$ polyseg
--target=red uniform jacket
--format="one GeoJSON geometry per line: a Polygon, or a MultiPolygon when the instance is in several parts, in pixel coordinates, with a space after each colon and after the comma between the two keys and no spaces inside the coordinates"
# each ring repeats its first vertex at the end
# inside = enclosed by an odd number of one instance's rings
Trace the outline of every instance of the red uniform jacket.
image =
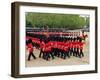
{"type": "Polygon", "coordinates": [[[32,38],[32,42],[39,44],[40,44],[40,40],[36,38],[32,38]]]}
{"type": "Polygon", "coordinates": [[[43,47],[43,51],[46,52],[50,52],[51,50],[51,46],[47,44],[44,46],[43,47]]]}
{"type": "Polygon", "coordinates": [[[54,44],[53,45],[54,47],[52,48],[57,48],[58,44],[58,42],[57,41],[53,42],[54,44]]]}
{"type": "Polygon", "coordinates": [[[72,48],[73,48],[74,45],[73,42],[69,42],[69,47],[72,48]]]}
{"type": "Polygon", "coordinates": [[[77,40],[76,44],[76,48],[79,48],[80,41],[79,43],[77,40]]]}
{"type": "Polygon", "coordinates": [[[69,46],[67,41],[64,45],[64,51],[68,51],[69,46]]]}
{"type": "Polygon", "coordinates": [[[74,49],[75,48],[77,47],[77,42],[76,41],[72,43],[74,49]]]}
{"type": "Polygon", "coordinates": [[[42,50],[43,46],[45,46],[45,43],[43,41],[40,43],[40,47],[42,50]]]}
{"type": "Polygon", "coordinates": [[[53,47],[54,46],[54,42],[53,41],[49,41],[48,44],[49,46],[53,47]]]}
{"type": "Polygon", "coordinates": [[[83,50],[83,47],[85,43],[84,42],[80,42],[79,44],[79,48],[83,50]]]}
{"type": "Polygon", "coordinates": [[[28,44],[28,47],[29,53],[33,52],[34,48],[33,50],[33,46],[30,42],[30,44],[28,44]]]}

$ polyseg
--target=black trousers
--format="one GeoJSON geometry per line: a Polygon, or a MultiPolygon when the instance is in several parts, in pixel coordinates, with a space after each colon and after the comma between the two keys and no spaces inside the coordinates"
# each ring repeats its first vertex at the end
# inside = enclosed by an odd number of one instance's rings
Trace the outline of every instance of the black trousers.
{"type": "Polygon", "coordinates": [[[77,58],[77,49],[75,47],[73,51],[73,56],[76,56],[77,58]]]}
{"type": "Polygon", "coordinates": [[[42,48],[40,51],[39,58],[41,58],[41,56],[43,53],[42,48]]]}
{"type": "Polygon", "coordinates": [[[33,52],[30,52],[28,57],[28,61],[30,61],[31,56],[35,59],[36,59],[35,54],[34,56],[33,52]]]}
{"type": "Polygon", "coordinates": [[[73,53],[73,48],[70,48],[69,52],[70,54],[71,57],[73,53]]]}
{"type": "Polygon", "coordinates": [[[43,59],[47,60],[51,57],[50,56],[49,52],[45,52],[47,51],[43,52],[43,59]]]}
{"type": "Polygon", "coordinates": [[[53,48],[53,50],[52,50],[54,54],[54,56],[57,56],[58,50],[57,52],[57,48],[53,48]]]}
{"type": "Polygon", "coordinates": [[[77,48],[76,51],[76,56],[79,57],[80,56],[79,53],[79,48],[77,48]]]}
{"type": "Polygon", "coordinates": [[[53,60],[54,58],[54,56],[52,52],[49,52],[52,58],[53,60]]]}
{"type": "Polygon", "coordinates": [[[64,59],[66,59],[66,57],[70,58],[70,56],[69,51],[64,51],[64,59]]]}
{"type": "Polygon", "coordinates": [[[45,59],[45,52],[43,50],[43,53],[42,58],[45,59]]]}
{"type": "Polygon", "coordinates": [[[80,52],[79,57],[81,57],[79,58],[84,57],[84,55],[82,49],[80,49],[80,52]]]}
{"type": "Polygon", "coordinates": [[[50,57],[50,53],[48,52],[47,51],[45,55],[47,56],[45,56],[47,61],[50,57]]]}
{"type": "Polygon", "coordinates": [[[61,51],[61,57],[62,59],[65,55],[64,51],[62,49],[61,51]]]}

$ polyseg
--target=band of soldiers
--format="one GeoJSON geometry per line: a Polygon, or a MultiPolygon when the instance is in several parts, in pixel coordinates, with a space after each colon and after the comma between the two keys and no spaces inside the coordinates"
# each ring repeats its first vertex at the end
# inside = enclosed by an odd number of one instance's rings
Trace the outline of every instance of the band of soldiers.
{"type": "MultiPolygon", "coordinates": [[[[43,58],[45,60],[49,61],[51,59],[55,59],[55,57],[58,57],[63,59],[70,58],[70,56],[73,56],[81,58],[84,57],[83,48],[85,44],[85,42],[83,42],[83,39],[84,35],[83,37],[78,35],[79,36],[75,35],[77,36],[70,36],[68,35],[65,37],[50,35],[49,36],[49,37],[45,35],[41,34],[27,34],[26,41],[26,45],[28,50],[29,50],[28,60],[29,62],[32,55],[35,60],[36,58],[34,54],[34,48],[36,48],[40,50],[39,58],[43,58]]],[[[87,35],[84,36],[87,37],[87,35]]]]}

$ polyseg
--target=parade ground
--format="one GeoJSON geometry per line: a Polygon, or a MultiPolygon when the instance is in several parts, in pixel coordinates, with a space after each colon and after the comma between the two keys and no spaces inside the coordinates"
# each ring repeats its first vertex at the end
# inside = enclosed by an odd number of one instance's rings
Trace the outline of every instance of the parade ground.
{"type": "Polygon", "coordinates": [[[64,59],[56,57],[54,57],[56,58],[52,60],[51,58],[49,61],[43,60],[45,59],[39,58],[39,56],[40,50],[36,49],[35,48],[34,54],[36,57],[36,59],[33,59],[33,56],[30,61],[27,60],[28,56],[28,52],[26,51],[25,57],[26,55],[25,62],[26,62],[25,65],[27,67],[35,67],[48,66],[55,66],[68,65],[85,65],[89,64],[89,37],[89,33],[85,33],[88,35],[88,37],[85,42],[84,49],[83,48],[84,52],[83,50],[84,54],[84,57],[81,58],[72,56],[69,58],[64,59]]]}

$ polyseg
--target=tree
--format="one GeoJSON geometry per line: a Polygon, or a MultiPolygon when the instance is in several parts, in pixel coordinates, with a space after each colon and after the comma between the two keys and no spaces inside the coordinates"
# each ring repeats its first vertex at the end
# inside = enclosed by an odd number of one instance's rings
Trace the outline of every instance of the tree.
{"type": "Polygon", "coordinates": [[[30,12],[26,13],[26,24],[27,28],[30,24],[31,27],[42,28],[46,25],[50,28],[62,28],[73,29],[77,29],[82,28],[86,25],[89,25],[89,20],[88,18],[86,22],[85,23],[85,18],[80,16],[81,15],[71,14],[61,14],[47,13],[37,13],[30,12]]]}
{"type": "Polygon", "coordinates": [[[89,17],[86,17],[86,26],[89,27],[90,21],[89,23],[90,19],[89,17]]]}

